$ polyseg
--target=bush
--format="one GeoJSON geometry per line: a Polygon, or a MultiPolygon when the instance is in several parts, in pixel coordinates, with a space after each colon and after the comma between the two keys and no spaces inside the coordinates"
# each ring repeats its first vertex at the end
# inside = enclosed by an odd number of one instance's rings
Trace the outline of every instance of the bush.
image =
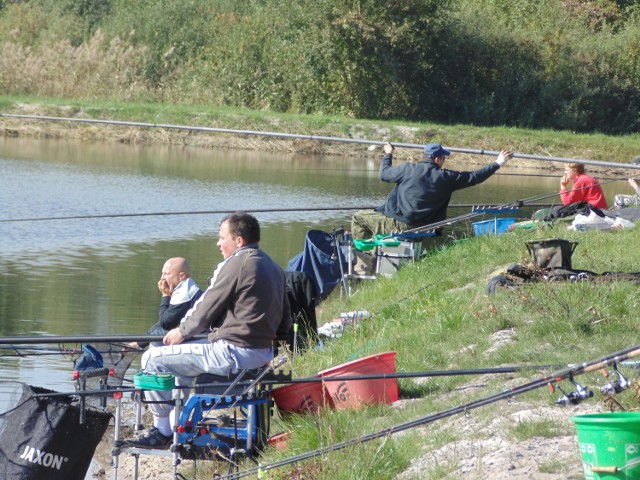
{"type": "Polygon", "coordinates": [[[69,95],[77,99],[147,97],[161,102],[221,105],[297,113],[345,115],[362,118],[400,118],[408,120],[561,129],[583,132],[626,133],[640,131],[638,79],[640,72],[640,0],[603,0],[558,2],[554,0],[393,0],[386,2],[367,0],[330,0],[289,2],[282,0],[217,0],[29,0],[0,3],[0,44],[5,56],[0,62],[0,83],[8,94],[69,95]]]}

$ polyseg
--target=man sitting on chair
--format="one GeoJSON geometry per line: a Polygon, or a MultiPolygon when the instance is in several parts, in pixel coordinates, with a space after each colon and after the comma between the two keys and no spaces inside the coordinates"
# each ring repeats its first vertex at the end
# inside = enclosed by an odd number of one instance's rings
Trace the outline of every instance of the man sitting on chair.
{"type": "MultiPolygon", "coordinates": [[[[494,162],[477,170],[468,172],[459,172],[442,168],[446,158],[451,153],[439,144],[433,143],[424,146],[424,159],[416,163],[407,163],[397,166],[392,166],[393,146],[388,143],[383,146],[385,154],[380,165],[379,176],[382,181],[397,184],[389,194],[384,205],[374,210],[363,210],[355,212],[352,217],[352,237],[358,239],[368,239],[377,234],[387,234],[407,230],[442,221],[447,218],[447,208],[454,191],[470,187],[485,181],[512,157],[511,151],[502,151],[494,162]]],[[[435,233],[441,236],[441,228],[435,233]]]]}
{"type": "MultiPolygon", "coordinates": [[[[176,375],[176,386],[189,386],[198,375],[205,373],[226,376],[246,368],[253,369],[265,366],[273,359],[275,339],[287,334],[291,325],[290,310],[285,290],[284,271],[265,253],[259,249],[260,229],[257,219],[247,213],[237,213],[228,216],[221,221],[218,244],[224,258],[223,264],[219,266],[217,278],[188,313],[180,325],[167,333],[163,341],[165,346],[149,349],[142,357],[141,366],[147,373],[170,373],[176,375]],[[205,329],[210,329],[209,338],[202,342],[185,342],[205,329]]],[[[165,447],[172,442],[171,410],[172,391],[150,390],[145,392],[150,404],[154,419],[154,426],[137,437],[126,442],[130,445],[144,448],[165,447]]]]}

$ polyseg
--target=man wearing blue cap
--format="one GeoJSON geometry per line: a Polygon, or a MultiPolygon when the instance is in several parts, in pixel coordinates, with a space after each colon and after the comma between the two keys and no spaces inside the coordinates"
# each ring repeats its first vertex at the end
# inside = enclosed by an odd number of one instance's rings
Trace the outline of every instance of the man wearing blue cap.
{"type": "Polygon", "coordinates": [[[512,157],[512,152],[503,150],[494,162],[477,170],[468,172],[459,172],[442,168],[446,158],[451,153],[435,142],[424,146],[424,159],[416,163],[407,163],[397,166],[392,166],[393,146],[387,142],[384,146],[385,155],[380,165],[379,176],[382,181],[396,184],[395,188],[390,192],[384,205],[374,210],[363,210],[354,213],[352,219],[352,237],[356,239],[368,239],[377,234],[387,234],[416,228],[445,220],[447,216],[447,208],[454,191],[473,186],[486,180],[512,157]]]}

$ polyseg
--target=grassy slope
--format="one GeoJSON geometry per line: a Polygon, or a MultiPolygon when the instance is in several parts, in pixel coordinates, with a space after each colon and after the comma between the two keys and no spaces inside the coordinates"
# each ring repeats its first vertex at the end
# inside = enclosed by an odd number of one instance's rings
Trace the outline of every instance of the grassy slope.
{"type": "MultiPolygon", "coordinates": [[[[573,267],[599,273],[610,271],[635,272],[640,258],[640,253],[633,247],[640,239],[640,230],[572,232],[561,226],[546,230],[519,231],[500,236],[473,238],[451,246],[415,265],[404,269],[393,279],[363,285],[347,304],[336,296],[321,306],[321,319],[327,320],[341,311],[365,309],[376,314],[361,327],[327,344],[322,351],[309,352],[295,361],[295,376],[309,376],[322,369],[365,355],[392,350],[397,352],[398,370],[402,372],[489,367],[509,365],[564,365],[590,360],[638,343],[638,285],[634,283],[537,283],[490,297],[485,296],[487,280],[493,271],[506,264],[528,260],[525,241],[544,238],[565,238],[580,242],[573,256],[573,267]],[[511,340],[495,349],[496,337],[504,331],[512,333],[511,340]]],[[[506,383],[512,386],[527,382],[543,374],[538,371],[524,371],[514,375],[497,375],[488,379],[486,388],[472,393],[456,392],[456,388],[474,381],[468,377],[440,377],[424,383],[402,378],[400,382],[402,399],[415,399],[400,408],[374,408],[356,413],[331,412],[318,419],[294,419],[285,422],[285,427],[295,430],[293,446],[303,451],[373,432],[502,391],[506,383]]],[[[358,446],[356,454],[337,455],[337,463],[314,462],[321,478],[368,478],[392,478],[405,467],[408,458],[421,452],[415,445],[438,445],[459,438],[460,432],[448,431],[436,438],[411,434],[371,446],[358,446]],[[345,462],[351,465],[345,474],[345,462]]],[[[522,396],[537,405],[552,405],[560,394],[552,395],[544,388],[522,396]]],[[[491,418],[501,416],[505,401],[483,408],[483,412],[474,414],[491,418]]],[[[525,437],[536,435],[567,435],[566,428],[552,432],[539,432],[546,427],[539,425],[530,432],[513,433],[525,437]]],[[[630,392],[616,398],[628,408],[637,408],[637,402],[630,392]]],[[[603,381],[592,374],[578,382],[593,385],[603,381]]],[[[425,478],[440,478],[433,472],[424,472],[425,478]]],[[[590,402],[602,402],[602,396],[598,393],[590,402]]],[[[572,392],[570,383],[564,382],[563,387],[572,392]]]]}
{"type": "MultiPolygon", "coordinates": [[[[365,309],[375,314],[358,329],[347,332],[342,338],[327,343],[324,349],[305,353],[292,361],[295,377],[314,375],[318,371],[358,357],[384,351],[396,351],[399,372],[486,367],[514,364],[566,364],[584,361],[638,343],[638,285],[630,283],[575,283],[533,284],[513,292],[503,292],[490,298],[484,295],[489,275],[501,266],[527,259],[526,240],[559,237],[580,242],[573,258],[574,267],[600,273],[607,271],[638,272],[640,230],[571,232],[560,226],[550,230],[523,230],[496,237],[474,238],[454,244],[403,270],[395,277],[357,286],[357,293],[347,302],[336,295],[318,307],[320,325],[343,311],[365,309]],[[496,332],[512,331],[510,341],[495,349],[496,332]]],[[[638,135],[619,138],[545,131],[539,132],[504,128],[488,129],[465,126],[414,125],[335,118],[290,116],[248,111],[156,105],[120,105],[37,99],[4,98],[0,98],[1,113],[27,113],[211,126],[342,136],[351,135],[377,140],[387,127],[392,140],[424,142],[435,138],[445,144],[474,148],[495,148],[495,144],[509,145],[519,152],[609,160],[613,157],[628,161],[640,152],[638,135]],[[406,136],[407,126],[416,128],[411,139],[406,136]]],[[[470,401],[455,388],[470,381],[468,377],[443,377],[425,382],[401,379],[401,398],[406,401],[401,408],[382,407],[368,408],[355,412],[329,411],[318,417],[297,416],[279,422],[274,428],[294,430],[286,457],[383,429],[470,401]]],[[[436,446],[456,439],[460,433],[448,430],[427,438],[412,431],[391,440],[370,442],[327,457],[330,461],[310,460],[301,467],[306,478],[394,478],[425,445],[436,446]]],[[[113,128],[91,129],[72,125],[35,122],[33,131],[24,126],[30,122],[0,119],[0,130],[5,134],[46,135],[125,141],[166,141],[166,136],[132,136],[121,130],[113,136],[113,128]]],[[[513,385],[538,377],[539,373],[525,371],[515,375],[489,377],[486,388],[472,393],[476,398],[501,392],[507,380],[513,385]]],[[[526,394],[527,399],[541,405],[551,405],[558,397],[540,390],[526,394]]],[[[488,418],[501,416],[501,403],[481,409],[488,418]]],[[[296,476],[279,468],[271,473],[272,478],[296,476]]],[[[632,394],[623,394],[619,401],[635,408],[632,394]]],[[[269,452],[262,461],[268,463],[284,454],[269,452]]]]}

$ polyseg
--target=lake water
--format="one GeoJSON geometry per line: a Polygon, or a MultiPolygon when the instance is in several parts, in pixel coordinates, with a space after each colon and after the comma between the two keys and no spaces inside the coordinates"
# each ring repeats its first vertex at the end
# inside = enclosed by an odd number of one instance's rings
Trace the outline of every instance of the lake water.
{"type": "MultiPolygon", "coordinates": [[[[184,255],[191,262],[194,278],[202,287],[221,258],[215,238],[223,213],[169,215],[178,212],[255,210],[262,227],[262,247],[282,266],[303,248],[305,235],[309,229],[329,230],[343,226],[348,227],[353,209],[381,204],[392,186],[378,181],[378,160],[300,155],[105,144],[26,139],[0,138],[0,336],[141,334],[156,321],[160,295],[156,286],[165,258],[184,255]],[[106,215],[110,218],[50,219],[54,217],[93,217],[106,215]],[[302,208],[319,209],[314,211],[295,211],[302,208]],[[151,213],[156,215],[116,216],[151,213]]],[[[557,192],[558,176],[522,176],[522,171],[504,168],[484,184],[455,193],[451,203],[497,204],[557,192]]],[[[0,374],[5,382],[20,381],[65,392],[73,389],[71,374],[73,356],[43,355],[16,357],[6,348],[0,351],[0,374]]],[[[608,199],[626,186],[618,182],[604,186],[608,199]]],[[[457,162],[448,162],[447,167],[465,170],[464,155],[459,153],[457,162]]],[[[0,382],[0,406],[9,388],[0,382]]],[[[468,212],[450,208],[450,216],[468,212]]]]}

